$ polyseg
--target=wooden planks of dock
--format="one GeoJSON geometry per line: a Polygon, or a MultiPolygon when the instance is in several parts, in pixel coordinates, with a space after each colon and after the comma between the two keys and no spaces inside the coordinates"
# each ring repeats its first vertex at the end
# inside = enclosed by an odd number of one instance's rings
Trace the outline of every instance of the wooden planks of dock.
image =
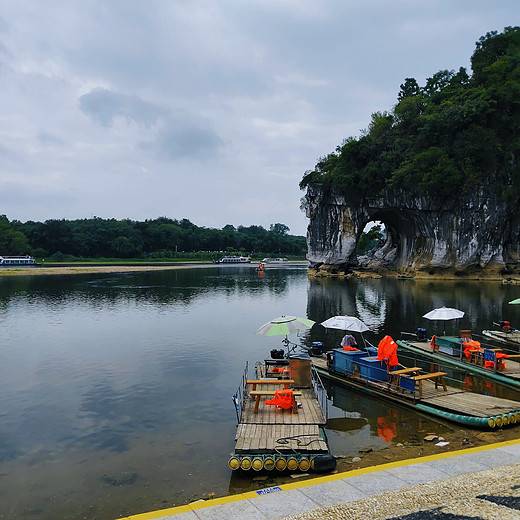
{"type": "Polygon", "coordinates": [[[319,426],[314,424],[246,424],[240,423],[237,429],[235,452],[241,454],[251,452],[259,453],[286,452],[290,453],[296,450],[303,453],[322,452],[327,452],[327,443],[320,435],[319,426]]]}
{"type": "MultiPolygon", "coordinates": [[[[235,438],[236,444],[235,453],[246,454],[251,452],[260,453],[285,452],[290,453],[296,450],[301,453],[326,453],[328,450],[326,441],[320,434],[320,427],[326,425],[326,420],[316,398],[312,388],[297,388],[301,394],[296,397],[298,404],[298,412],[294,413],[265,403],[269,397],[262,397],[258,413],[254,413],[255,400],[250,397],[249,388],[245,395],[244,405],[235,438]]],[[[280,385],[264,385],[265,390],[274,390],[279,389],[280,385]]]]}
{"type": "Polygon", "coordinates": [[[516,401],[496,397],[482,394],[471,393],[466,391],[460,390],[421,399],[421,402],[433,405],[437,407],[449,410],[450,412],[470,415],[483,418],[495,416],[498,414],[506,414],[520,411],[520,403],[516,401]]]}

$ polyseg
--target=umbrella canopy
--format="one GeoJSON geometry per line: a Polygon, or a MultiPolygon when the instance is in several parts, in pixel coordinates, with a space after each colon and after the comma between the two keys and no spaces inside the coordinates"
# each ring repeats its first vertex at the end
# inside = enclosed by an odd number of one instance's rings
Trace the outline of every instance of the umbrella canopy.
{"type": "Polygon", "coordinates": [[[326,328],[336,329],[345,331],[360,332],[360,333],[368,331],[369,329],[364,322],[362,322],[359,318],[344,315],[332,317],[320,323],[326,328]]]}
{"type": "Polygon", "coordinates": [[[450,320],[460,318],[464,316],[464,312],[457,309],[451,308],[443,307],[441,308],[434,309],[423,316],[425,318],[432,320],[450,320]]]}
{"type": "Polygon", "coordinates": [[[293,333],[309,329],[316,323],[314,321],[304,318],[292,316],[280,316],[262,325],[257,331],[257,333],[266,336],[283,335],[287,336],[293,333]]]}
{"type": "Polygon", "coordinates": [[[509,304],[520,304],[520,298],[516,298],[518,299],[515,299],[509,302],[509,304]]]}

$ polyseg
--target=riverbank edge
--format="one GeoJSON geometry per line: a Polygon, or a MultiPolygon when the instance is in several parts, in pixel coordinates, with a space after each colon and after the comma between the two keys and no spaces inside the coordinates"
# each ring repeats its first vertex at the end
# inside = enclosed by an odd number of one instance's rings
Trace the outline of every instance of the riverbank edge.
{"type": "Polygon", "coordinates": [[[324,278],[338,278],[342,279],[355,278],[371,278],[375,279],[388,278],[423,281],[436,281],[440,280],[453,281],[495,281],[504,284],[509,284],[516,285],[520,284],[520,273],[508,271],[504,273],[496,270],[467,270],[445,269],[434,271],[417,271],[404,274],[399,272],[387,270],[354,269],[347,272],[343,271],[336,266],[326,265],[318,267],[309,267],[308,272],[308,277],[313,279],[324,278]]]}

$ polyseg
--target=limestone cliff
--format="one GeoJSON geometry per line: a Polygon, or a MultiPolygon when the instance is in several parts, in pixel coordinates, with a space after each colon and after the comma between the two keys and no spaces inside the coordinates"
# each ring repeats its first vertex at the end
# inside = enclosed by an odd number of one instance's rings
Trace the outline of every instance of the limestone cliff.
{"type": "Polygon", "coordinates": [[[490,190],[483,190],[468,197],[450,201],[410,196],[400,193],[387,192],[384,197],[366,198],[358,202],[350,202],[343,197],[331,192],[325,193],[320,183],[308,184],[306,194],[302,200],[302,206],[309,220],[307,235],[308,257],[312,269],[343,273],[362,267],[375,271],[407,275],[432,274],[450,271],[455,274],[482,271],[498,273],[518,266],[520,247],[520,221],[516,205],[507,204],[490,190]],[[357,241],[369,221],[382,221],[387,231],[386,245],[370,257],[358,259],[355,252],[357,241]]]}

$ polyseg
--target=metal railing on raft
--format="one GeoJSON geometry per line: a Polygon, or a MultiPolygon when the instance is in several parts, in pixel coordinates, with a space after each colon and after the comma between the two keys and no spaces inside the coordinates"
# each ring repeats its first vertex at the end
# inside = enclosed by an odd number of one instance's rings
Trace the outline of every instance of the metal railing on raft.
{"type": "Polygon", "coordinates": [[[244,407],[244,403],[246,390],[248,370],[248,362],[246,361],[245,369],[242,376],[240,384],[236,392],[232,397],[235,408],[237,419],[237,424],[239,424],[241,419],[242,414],[244,407]]]}
{"type": "Polygon", "coordinates": [[[313,369],[311,369],[311,383],[325,418],[325,420],[328,420],[328,399],[326,390],[318,373],[313,369]]]}

